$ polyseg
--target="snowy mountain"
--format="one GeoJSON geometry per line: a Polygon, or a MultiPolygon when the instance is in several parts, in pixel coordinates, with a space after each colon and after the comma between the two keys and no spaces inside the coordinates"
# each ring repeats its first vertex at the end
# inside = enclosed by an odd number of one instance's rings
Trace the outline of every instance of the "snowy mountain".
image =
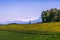
{"type": "Polygon", "coordinates": [[[0,24],[8,24],[12,23],[23,24],[29,24],[30,20],[32,24],[33,23],[41,22],[41,19],[39,18],[27,18],[25,19],[18,19],[10,20],[2,19],[0,20],[0,24]]]}

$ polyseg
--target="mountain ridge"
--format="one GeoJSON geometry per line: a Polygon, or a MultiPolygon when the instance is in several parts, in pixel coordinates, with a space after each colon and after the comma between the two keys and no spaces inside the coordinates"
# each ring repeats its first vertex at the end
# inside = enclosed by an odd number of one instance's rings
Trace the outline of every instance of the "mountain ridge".
{"type": "Polygon", "coordinates": [[[0,24],[10,24],[10,23],[17,23],[17,24],[29,24],[31,20],[31,23],[37,23],[37,22],[41,22],[41,19],[34,19],[34,20],[32,20],[30,19],[28,20],[26,19],[22,21],[22,20],[11,20],[11,21],[10,20],[7,20],[7,21],[0,21],[0,24]],[[27,21],[26,20],[27,20],[27,21]]]}

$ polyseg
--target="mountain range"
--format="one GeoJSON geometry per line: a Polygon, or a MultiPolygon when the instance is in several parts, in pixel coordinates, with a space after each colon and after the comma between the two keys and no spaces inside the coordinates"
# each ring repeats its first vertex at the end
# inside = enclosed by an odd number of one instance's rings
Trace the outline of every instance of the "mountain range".
{"type": "MultiPolygon", "coordinates": [[[[0,24],[8,24],[12,23],[21,24],[29,24],[30,22],[33,23],[42,22],[40,18],[39,19],[35,19],[33,20],[29,19],[28,21],[22,20],[24,21],[20,20],[12,20],[10,21],[11,20],[4,21],[0,21],[0,24]]],[[[26,18],[26,20],[27,20],[27,19],[26,18]]]]}

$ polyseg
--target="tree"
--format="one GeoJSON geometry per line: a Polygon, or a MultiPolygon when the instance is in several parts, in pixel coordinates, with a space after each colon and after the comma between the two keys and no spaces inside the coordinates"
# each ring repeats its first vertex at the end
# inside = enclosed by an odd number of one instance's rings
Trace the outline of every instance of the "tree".
{"type": "Polygon", "coordinates": [[[60,20],[60,10],[55,8],[52,8],[52,9],[45,11],[43,11],[41,17],[42,17],[42,21],[45,22],[59,22],[60,20]]]}

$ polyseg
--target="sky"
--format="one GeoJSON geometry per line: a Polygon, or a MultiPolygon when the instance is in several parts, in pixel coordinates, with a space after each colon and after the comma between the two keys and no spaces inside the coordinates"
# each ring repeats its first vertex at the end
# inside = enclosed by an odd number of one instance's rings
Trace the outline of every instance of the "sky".
{"type": "MultiPolygon", "coordinates": [[[[35,19],[41,18],[41,12],[45,10],[48,10],[52,8],[56,8],[60,9],[60,1],[58,0],[0,0],[0,21],[13,20],[20,20],[25,21],[27,18],[27,21],[31,19],[31,20],[35,20],[35,19]]],[[[41,20],[42,19],[40,19],[40,20],[41,20]]]]}

